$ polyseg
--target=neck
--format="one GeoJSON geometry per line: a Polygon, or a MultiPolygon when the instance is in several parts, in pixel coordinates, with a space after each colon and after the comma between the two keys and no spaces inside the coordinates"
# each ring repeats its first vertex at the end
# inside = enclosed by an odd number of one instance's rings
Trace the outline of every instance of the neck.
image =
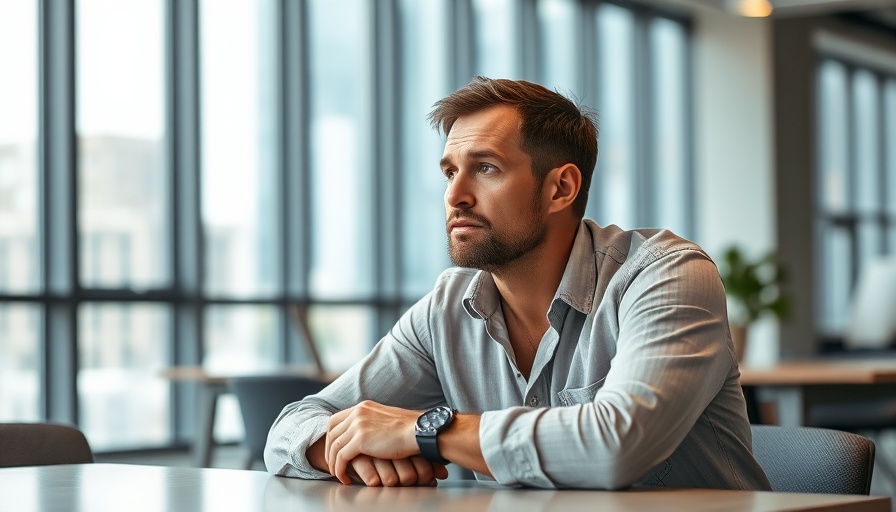
{"type": "Polygon", "coordinates": [[[528,331],[543,333],[547,328],[546,313],[558,288],[568,261],[579,223],[550,227],[546,238],[542,244],[528,254],[504,268],[492,272],[495,283],[501,296],[505,314],[517,322],[528,331]]]}

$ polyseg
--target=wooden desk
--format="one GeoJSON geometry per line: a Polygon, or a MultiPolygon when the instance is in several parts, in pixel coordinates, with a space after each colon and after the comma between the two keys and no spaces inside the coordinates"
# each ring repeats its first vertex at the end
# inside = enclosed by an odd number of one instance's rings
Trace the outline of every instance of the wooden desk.
{"type": "Polygon", "coordinates": [[[847,403],[858,398],[896,397],[896,360],[890,359],[864,360],[849,360],[820,359],[786,362],[764,367],[741,367],[741,385],[756,386],[760,400],[773,402],[777,408],[778,424],[786,426],[800,426],[809,424],[809,412],[814,405],[825,403],[847,403]]]}
{"type": "MultiPolygon", "coordinates": [[[[229,380],[240,377],[274,375],[303,376],[315,378],[321,378],[319,372],[316,368],[307,366],[285,366],[251,372],[220,372],[206,369],[199,366],[180,366],[166,369],[159,373],[161,377],[174,381],[194,382],[198,385],[196,398],[197,410],[197,417],[194,422],[193,457],[195,467],[209,467],[211,463],[212,446],[214,441],[213,434],[218,398],[228,392],[228,384],[229,380]]],[[[325,376],[326,379],[332,380],[333,376],[325,376]]]]}
{"type": "Polygon", "coordinates": [[[466,481],[443,482],[436,488],[368,488],[361,486],[345,486],[332,482],[307,481],[277,477],[260,471],[163,467],[114,464],[84,464],[0,469],[0,510],[23,512],[127,511],[132,512],[201,512],[205,511],[278,512],[352,510],[395,512],[424,510],[470,512],[511,510],[518,512],[557,510],[570,511],[610,510],[619,512],[652,510],[697,512],[708,511],[744,512],[781,511],[890,512],[890,497],[880,497],[691,489],[646,489],[611,492],[595,491],[512,489],[466,481]]]}

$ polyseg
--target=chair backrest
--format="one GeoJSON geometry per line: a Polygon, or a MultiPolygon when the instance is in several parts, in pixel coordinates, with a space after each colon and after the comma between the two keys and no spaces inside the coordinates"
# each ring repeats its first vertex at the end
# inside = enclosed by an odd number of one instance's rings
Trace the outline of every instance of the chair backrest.
{"type": "Polygon", "coordinates": [[[851,433],[819,428],[752,425],[753,454],[766,473],[774,491],[831,494],[869,494],[874,464],[875,446],[870,439],[851,433]]]}
{"type": "Polygon", "coordinates": [[[90,463],[94,461],[93,454],[83,433],[74,426],[46,423],[0,423],[0,467],[8,467],[65,464],[90,463]]]}
{"type": "Polygon", "coordinates": [[[318,392],[326,387],[326,383],[313,378],[297,376],[258,376],[256,377],[237,377],[229,380],[229,386],[238,399],[245,429],[245,445],[249,453],[249,464],[256,460],[262,460],[267,437],[273,422],[286,405],[318,392]]]}
{"type": "Polygon", "coordinates": [[[889,256],[866,262],[856,285],[849,314],[849,319],[844,339],[845,345],[849,348],[881,349],[891,347],[896,343],[896,257],[889,256]]]}

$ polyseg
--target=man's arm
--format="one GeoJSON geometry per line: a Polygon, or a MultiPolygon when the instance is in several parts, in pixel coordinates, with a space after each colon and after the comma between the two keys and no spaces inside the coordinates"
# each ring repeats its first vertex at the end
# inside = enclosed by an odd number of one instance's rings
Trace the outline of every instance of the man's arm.
{"type": "Polygon", "coordinates": [[[313,444],[324,438],[330,416],[335,413],[352,407],[366,400],[374,400],[405,408],[425,408],[441,403],[444,399],[432,355],[431,342],[427,328],[428,295],[409,310],[363,360],[351,368],[325,389],[319,393],[287,406],[275,421],[269,434],[265,452],[266,465],[269,471],[285,476],[322,479],[332,477],[329,473],[320,470],[310,463],[305,454],[313,444]]]}
{"type": "MultiPolygon", "coordinates": [[[[483,413],[479,432],[483,455],[498,483],[550,487],[623,488],[638,482],[652,469],[672,455],[725,384],[735,363],[727,332],[725,295],[716,267],[704,254],[695,250],[683,250],[665,256],[640,270],[623,291],[609,289],[603,300],[618,300],[618,331],[615,356],[606,379],[580,391],[582,396],[592,393],[593,401],[565,407],[535,408],[519,407],[483,413]]],[[[717,416],[714,421],[727,422],[734,416],[717,416]]]]}
{"type": "MultiPolygon", "coordinates": [[[[323,448],[315,446],[309,452],[309,460],[313,459],[318,465],[324,456],[324,465],[318,467],[337,477],[343,483],[350,483],[352,479],[351,471],[353,462],[360,456],[369,456],[375,459],[395,461],[418,458],[420,453],[415,434],[414,423],[422,411],[410,410],[392,407],[369,401],[332,415],[323,448]]],[[[458,414],[448,429],[439,434],[438,441],[440,451],[443,457],[461,466],[483,474],[490,475],[479,445],[479,414],[458,414]]]]}
{"type": "MultiPolygon", "coordinates": [[[[624,488],[636,482],[677,448],[724,383],[734,362],[727,341],[724,292],[714,265],[705,256],[694,251],[683,251],[642,272],[630,285],[619,308],[619,338],[612,369],[592,402],[566,407],[540,408],[521,407],[485,412],[480,416],[460,414],[454,424],[438,437],[442,456],[464,467],[495,477],[500,483],[552,487],[624,488]]],[[[383,458],[406,457],[418,453],[412,425],[420,411],[395,411],[376,403],[365,403],[331,417],[326,457],[329,471],[346,482],[348,462],[360,454],[383,458]]]]}
{"type": "MultiPolygon", "coordinates": [[[[444,465],[431,463],[419,456],[396,460],[378,459],[364,455],[359,455],[350,461],[347,473],[351,482],[361,483],[373,487],[384,486],[388,487],[399,486],[435,486],[438,479],[444,479],[448,477],[448,472],[444,465]]],[[[310,464],[320,471],[329,473],[325,452],[325,437],[310,446],[305,454],[310,464]]]]}

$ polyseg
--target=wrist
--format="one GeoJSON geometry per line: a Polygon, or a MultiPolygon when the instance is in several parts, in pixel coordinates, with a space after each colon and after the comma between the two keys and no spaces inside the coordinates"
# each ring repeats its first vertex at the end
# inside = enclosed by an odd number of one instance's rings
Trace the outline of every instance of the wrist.
{"type": "Polygon", "coordinates": [[[311,467],[319,471],[329,474],[329,469],[325,455],[325,451],[326,435],[324,435],[308,447],[305,453],[306,459],[311,467]]]}
{"type": "Polygon", "coordinates": [[[455,411],[446,406],[439,406],[430,409],[422,413],[417,419],[415,426],[415,435],[417,446],[422,457],[432,463],[447,464],[450,462],[440,453],[438,441],[440,434],[448,429],[451,425],[454,419],[455,411]]]}

